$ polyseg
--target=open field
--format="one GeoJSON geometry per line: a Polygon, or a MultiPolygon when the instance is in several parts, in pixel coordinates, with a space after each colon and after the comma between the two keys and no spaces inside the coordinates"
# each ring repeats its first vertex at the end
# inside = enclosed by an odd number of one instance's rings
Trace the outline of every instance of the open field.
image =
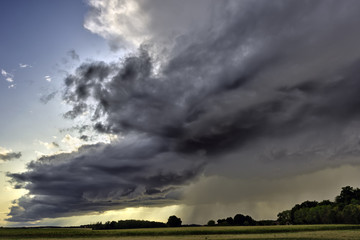
{"type": "Polygon", "coordinates": [[[295,226],[265,226],[243,227],[193,227],[171,228],[143,229],[119,230],[95,230],[78,228],[22,229],[0,229],[0,239],[4,240],[7,239],[51,239],[74,239],[81,240],[90,238],[95,239],[113,240],[117,239],[136,240],[184,240],[225,240],[248,239],[360,239],[360,225],[297,225],[295,226]]]}

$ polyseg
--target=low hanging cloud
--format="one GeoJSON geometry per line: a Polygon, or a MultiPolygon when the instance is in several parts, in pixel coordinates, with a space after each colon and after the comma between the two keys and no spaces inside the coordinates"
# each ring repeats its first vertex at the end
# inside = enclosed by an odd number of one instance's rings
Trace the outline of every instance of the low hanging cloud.
{"type": "MultiPolygon", "coordinates": [[[[119,140],[106,144],[84,145],[75,152],[44,157],[30,163],[26,172],[8,174],[16,188],[26,188],[30,193],[17,200],[9,214],[9,221],[32,221],[44,218],[77,215],[136,206],[161,206],[180,203],[186,199],[196,206],[198,197],[188,197],[189,192],[195,195],[201,187],[200,178],[231,178],[244,182],[256,179],[282,179],[347,164],[358,165],[360,128],[359,97],[360,31],[358,27],[360,5],[359,1],[220,1],[212,4],[208,1],[184,1],[180,16],[173,17],[180,4],[176,1],[138,1],[88,1],[92,9],[85,22],[85,28],[106,38],[115,49],[130,43],[139,50],[117,62],[87,62],[80,65],[74,73],[66,78],[63,99],[73,108],[63,116],[74,119],[87,113],[95,131],[120,136],[119,140]],[[141,19],[134,18],[145,9],[150,9],[141,19]],[[200,19],[194,26],[189,26],[188,19],[200,19]],[[172,26],[176,26],[177,34],[171,34],[172,26]],[[163,4],[165,9],[154,7],[163,4]],[[194,5],[193,11],[185,12],[194,5]]],[[[264,196],[253,193],[252,198],[264,196]]]]}
{"type": "Polygon", "coordinates": [[[150,206],[154,205],[160,206],[178,202],[180,195],[174,187],[186,183],[197,175],[201,168],[198,163],[187,156],[180,156],[166,151],[161,140],[137,136],[122,143],[108,145],[102,144],[84,146],[76,152],[40,158],[39,160],[31,162],[28,167],[30,171],[19,174],[9,174],[16,188],[27,188],[35,197],[24,196],[17,201],[17,206],[13,206],[10,213],[10,221],[30,221],[48,217],[57,217],[84,214],[141,205],[150,206]],[[168,163],[169,159],[173,159],[172,163],[168,163]]]}

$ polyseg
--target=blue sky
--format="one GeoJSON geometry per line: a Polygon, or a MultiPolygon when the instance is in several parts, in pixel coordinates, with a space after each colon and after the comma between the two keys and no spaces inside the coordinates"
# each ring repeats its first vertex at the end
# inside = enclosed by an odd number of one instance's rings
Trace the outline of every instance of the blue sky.
{"type": "MultiPolygon", "coordinates": [[[[115,53],[111,52],[105,40],[87,30],[83,26],[85,14],[88,10],[88,5],[83,1],[66,0],[62,1],[0,1],[0,20],[1,35],[0,48],[0,68],[3,74],[0,75],[0,110],[1,114],[0,123],[0,147],[17,152],[22,151],[22,158],[1,164],[1,188],[10,187],[4,175],[8,171],[23,171],[26,163],[39,157],[36,151],[47,152],[39,142],[61,142],[62,137],[67,133],[60,133],[61,129],[73,126],[73,122],[65,120],[61,115],[67,110],[61,99],[61,92],[65,76],[84,60],[88,58],[96,58],[100,59],[114,57],[115,53]],[[56,91],[55,98],[44,104],[41,99],[56,91]],[[72,59],[70,51],[74,51],[80,59],[72,59]]],[[[8,204],[13,195],[9,194],[9,197],[3,196],[8,204]]],[[[9,207],[5,206],[1,211],[9,207]]]]}
{"type": "Polygon", "coordinates": [[[0,224],[5,226],[86,224],[94,220],[102,221],[132,218],[165,221],[170,214],[180,216],[184,223],[205,223],[209,220],[233,216],[237,213],[250,215],[255,219],[275,219],[277,213],[305,200],[332,199],[344,185],[359,187],[360,175],[360,135],[358,63],[360,58],[359,1],[318,1],[256,0],[252,1],[162,0],[147,1],[93,0],[1,0],[0,6],[0,191],[6,193],[0,195],[0,224]]]}
{"type": "Polygon", "coordinates": [[[0,1],[2,11],[0,25],[2,32],[0,51],[0,68],[8,73],[14,82],[6,82],[6,76],[1,75],[0,111],[4,114],[0,121],[2,126],[7,125],[1,131],[0,145],[15,149],[21,147],[18,132],[22,132],[21,139],[30,142],[35,136],[44,137],[56,133],[57,129],[70,125],[61,116],[60,93],[64,77],[72,69],[79,64],[79,60],[75,60],[70,57],[69,52],[74,49],[83,61],[87,58],[98,57],[105,54],[111,55],[104,39],[83,28],[84,17],[88,9],[85,1],[67,1],[0,1]],[[45,104],[41,103],[40,98],[56,91],[58,91],[56,103],[52,102],[45,104]],[[51,78],[50,82],[45,79],[47,75],[51,78]],[[21,68],[20,64],[25,65],[21,68]]]}

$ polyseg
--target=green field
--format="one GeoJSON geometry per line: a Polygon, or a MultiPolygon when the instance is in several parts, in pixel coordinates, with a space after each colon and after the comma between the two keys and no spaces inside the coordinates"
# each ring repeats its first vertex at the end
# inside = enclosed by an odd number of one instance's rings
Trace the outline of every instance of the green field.
{"type": "Polygon", "coordinates": [[[91,238],[96,239],[113,240],[117,239],[134,240],[176,240],[180,240],[184,239],[189,240],[225,240],[248,239],[360,239],[360,225],[296,225],[294,226],[263,226],[241,227],[192,227],[170,228],[142,229],[120,230],[95,230],[79,228],[60,228],[38,229],[0,229],[0,240],[13,239],[53,239],[72,239],[76,238],[78,240],[91,238]]]}

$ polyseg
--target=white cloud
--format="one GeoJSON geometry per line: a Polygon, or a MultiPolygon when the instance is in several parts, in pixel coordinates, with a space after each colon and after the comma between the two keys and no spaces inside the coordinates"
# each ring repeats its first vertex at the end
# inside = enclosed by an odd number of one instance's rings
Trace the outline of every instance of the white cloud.
{"type": "Polygon", "coordinates": [[[47,75],[44,77],[46,81],[51,82],[52,80],[53,79],[49,76],[47,75]]]}
{"type": "Polygon", "coordinates": [[[1,70],[1,74],[5,77],[9,74],[3,69],[1,70]]]}
{"type": "Polygon", "coordinates": [[[130,44],[139,45],[146,38],[147,34],[143,32],[146,30],[147,18],[145,14],[141,14],[141,10],[137,2],[133,1],[119,1],[113,0],[107,1],[89,0],[88,3],[94,9],[100,9],[103,11],[96,14],[96,10],[85,19],[84,27],[92,32],[100,35],[107,39],[117,39],[125,43],[130,44]],[[134,16],[134,18],[130,18],[129,16],[134,16]],[[124,39],[125,35],[128,39],[124,39]]]}
{"type": "Polygon", "coordinates": [[[14,76],[15,75],[11,74],[5,70],[3,69],[1,69],[1,73],[4,77],[8,77],[13,78],[14,76]]]}
{"type": "Polygon", "coordinates": [[[34,151],[37,157],[39,158],[45,156],[46,156],[48,155],[44,153],[39,151],[34,151]]]}
{"type": "Polygon", "coordinates": [[[198,1],[138,1],[110,0],[106,1],[98,0],[87,0],[92,10],[85,19],[84,26],[88,30],[101,36],[108,40],[113,49],[123,48],[131,46],[138,47],[142,42],[151,41],[156,37],[156,43],[167,41],[171,42],[179,36],[189,32],[199,27],[210,23],[211,9],[217,4],[211,1],[202,0],[198,1]]]}
{"type": "Polygon", "coordinates": [[[7,149],[2,147],[0,147],[0,154],[7,154],[11,152],[13,151],[11,149],[7,149]]]}
{"type": "Polygon", "coordinates": [[[49,143],[47,142],[39,141],[39,144],[45,147],[46,149],[51,150],[59,147],[58,144],[57,144],[54,142],[49,143]]]}
{"type": "Polygon", "coordinates": [[[31,68],[32,66],[28,64],[24,64],[20,63],[19,66],[21,68],[31,68]]]}
{"type": "MultiPolygon", "coordinates": [[[[1,68],[1,72],[2,76],[4,76],[6,81],[10,83],[13,83],[14,81],[14,75],[7,72],[6,70],[2,69],[1,68]]],[[[15,84],[11,84],[13,85],[8,86],[8,88],[12,88],[15,87],[15,84]]]]}
{"type": "Polygon", "coordinates": [[[70,134],[66,134],[64,138],[60,141],[65,144],[66,144],[69,150],[71,151],[75,151],[85,143],[80,139],[76,137],[71,136],[70,134]]]}

